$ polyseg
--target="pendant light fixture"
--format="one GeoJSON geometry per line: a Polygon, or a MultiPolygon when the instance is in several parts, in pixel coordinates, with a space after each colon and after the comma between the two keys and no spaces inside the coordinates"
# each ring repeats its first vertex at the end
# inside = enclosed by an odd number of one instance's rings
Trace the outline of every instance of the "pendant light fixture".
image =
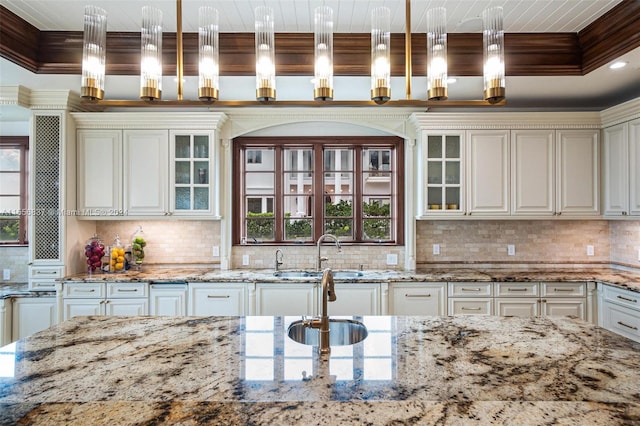
{"type": "Polygon", "coordinates": [[[314,9],[314,56],[315,60],[314,75],[314,100],[333,100],[333,10],[327,6],[321,6],[314,9]]]}
{"type": "Polygon", "coordinates": [[[140,98],[144,100],[155,100],[161,98],[162,86],[162,11],[156,8],[149,6],[143,6],[142,11],[141,48],[141,63],[140,98]]]}
{"type": "Polygon", "coordinates": [[[504,37],[503,22],[503,11],[502,7],[493,7],[484,10],[482,15],[483,23],[483,35],[484,69],[483,73],[484,87],[484,99],[490,103],[496,103],[503,100],[506,96],[505,83],[504,37]]]}
{"type": "Polygon", "coordinates": [[[207,101],[217,101],[219,94],[219,37],[218,14],[217,9],[203,5],[199,10],[199,78],[198,95],[200,100],[207,101]]]}
{"type": "Polygon", "coordinates": [[[258,101],[274,101],[276,97],[275,70],[275,42],[273,12],[272,8],[264,6],[255,8],[255,38],[256,60],[256,97],[258,101]]]}
{"type": "Polygon", "coordinates": [[[427,10],[427,58],[428,100],[445,100],[448,98],[447,87],[447,44],[446,19],[446,9],[442,7],[427,10]]]}
{"type": "Polygon", "coordinates": [[[372,10],[371,18],[372,22],[371,33],[371,99],[377,104],[382,104],[388,101],[391,97],[390,76],[390,9],[386,7],[377,7],[372,10]]]}
{"type": "Polygon", "coordinates": [[[105,68],[106,56],[106,38],[107,16],[106,11],[101,8],[93,6],[86,6],[84,16],[83,52],[82,71],[81,97],[90,100],[101,100],[104,96],[105,68]]]}

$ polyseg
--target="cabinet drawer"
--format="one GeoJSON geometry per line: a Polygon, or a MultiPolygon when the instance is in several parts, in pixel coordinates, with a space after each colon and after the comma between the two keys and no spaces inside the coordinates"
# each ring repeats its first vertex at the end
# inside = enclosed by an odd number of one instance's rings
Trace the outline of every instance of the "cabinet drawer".
{"type": "Polygon", "coordinates": [[[492,283],[488,282],[449,282],[448,285],[449,297],[492,297],[492,283]]]}
{"type": "Polygon", "coordinates": [[[626,290],[605,285],[604,284],[603,289],[604,299],[608,301],[628,307],[633,309],[640,310],[640,293],[633,292],[626,290]]]}
{"type": "Polygon", "coordinates": [[[65,283],[63,287],[63,298],[105,298],[105,288],[104,283],[65,283]]]}
{"type": "Polygon", "coordinates": [[[640,343],[640,313],[628,308],[604,301],[602,310],[603,314],[602,323],[604,328],[629,338],[640,343]]]}
{"type": "Polygon", "coordinates": [[[148,297],[148,284],[143,282],[132,282],[130,283],[107,283],[107,297],[112,298],[123,298],[148,297]]]}
{"type": "Polygon", "coordinates": [[[548,282],[541,282],[541,296],[546,297],[585,297],[585,283],[570,283],[564,282],[560,283],[548,282]]]}
{"type": "Polygon", "coordinates": [[[31,279],[28,285],[29,290],[34,291],[56,291],[56,281],[52,280],[35,280],[31,279]]]}
{"type": "Polygon", "coordinates": [[[448,315],[491,315],[493,311],[493,298],[450,298],[448,301],[448,315]]]}
{"type": "Polygon", "coordinates": [[[63,276],[63,266],[31,266],[29,269],[29,277],[32,279],[36,279],[49,280],[53,281],[63,276]]]}
{"type": "Polygon", "coordinates": [[[538,287],[539,287],[537,282],[533,282],[531,283],[496,283],[496,296],[499,297],[517,297],[538,296],[538,287]]]}

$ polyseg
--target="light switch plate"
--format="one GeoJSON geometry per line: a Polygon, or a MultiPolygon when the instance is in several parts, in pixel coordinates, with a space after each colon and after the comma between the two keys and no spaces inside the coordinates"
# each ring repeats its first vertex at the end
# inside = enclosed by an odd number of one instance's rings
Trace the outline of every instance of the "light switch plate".
{"type": "Polygon", "coordinates": [[[398,255],[396,254],[387,254],[387,265],[397,265],[398,263],[398,255]]]}
{"type": "Polygon", "coordinates": [[[250,262],[250,260],[249,255],[243,255],[242,258],[242,265],[244,266],[248,266],[250,262]]]}
{"type": "Polygon", "coordinates": [[[515,256],[515,245],[511,245],[511,244],[507,246],[507,254],[510,256],[515,256]]]}
{"type": "Polygon", "coordinates": [[[212,256],[215,257],[219,257],[220,255],[220,250],[219,246],[213,246],[212,249],[212,256]]]}
{"type": "Polygon", "coordinates": [[[8,269],[3,269],[3,280],[10,280],[10,269],[6,268],[8,269]]]}
{"type": "Polygon", "coordinates": [[[594,256],[594,246],[592,245],[587,245],[587,256],[594,256]]]}
{"type": "Polygon", "coordinates": [[[433,244],[433,255],[439,255],[440,253],[440,245],[438,244],[433,244]]]}

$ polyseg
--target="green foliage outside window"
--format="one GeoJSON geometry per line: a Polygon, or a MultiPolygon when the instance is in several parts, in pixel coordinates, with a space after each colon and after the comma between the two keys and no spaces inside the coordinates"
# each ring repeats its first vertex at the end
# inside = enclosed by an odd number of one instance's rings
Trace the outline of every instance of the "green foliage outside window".
{"type": "Polygon", "coordinates": [[[19,241],[19,220],[14,218],[0,218],[0,241],[19,241]]]}
{"type": "Polygon", "coordinates": [[[325,217],[327,218],[325,221],[325,232],[339,237],[342,236],[352,236],[353,234],[352,205],[350,201],[342,200],[337,203],[325,203],[325,217]]]}
{"type": "Polygon", "coordinates": [[[246,218],[247,238],[274,240],[274,212],[259,213],[247,212],[246,218]]]}
{"type": "Polygon", "coordinates": [[[390,205],[382,203],[378,200],[374,200],[369,203],[363,201],[363,228],[365,239],[382,240],[388,240],[391,238],[390,233],[390,227],[391,223],[390,218],[390,205]]]}
{"type": "Polygon", "coordinates": [[[285,217],[286,218],[285,225],[285,239],[290,240],[298,238],[302,238],[309,239],[312,237],[312,220],[303,218],[290,220],[291,214],[286,212],[285,217]]]}

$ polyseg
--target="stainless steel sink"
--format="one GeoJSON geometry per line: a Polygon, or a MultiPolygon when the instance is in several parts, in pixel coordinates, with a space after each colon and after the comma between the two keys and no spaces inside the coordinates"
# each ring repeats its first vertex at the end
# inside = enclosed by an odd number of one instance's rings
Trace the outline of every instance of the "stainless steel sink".
{"type": "MultiPolygon", "coordinates": [[[[323,272],[309,271],[277,271],[272,274],[276,277],[285,278],[321,278],[323,272]]],[[[364,276],[364,272],[360,271],[333,271],[333,275],[334,279],[338,280],[343,279],[350,279],[359,278],[364,276]]]]}
{"type": "MultiPolygon", "coordinates": [[[[339,319],[329,319],[329,345],[335,346],[351,345],[360,342],[366,338],[368,333],[365,325],[355,320],[339,319]]],[[[299,320],[292,323],[289,327],[287,333],[289,338],[299,343],[308,345],[317,346],[320,344],[319,330],[305,326],[303,320],[299,320]]]]}

